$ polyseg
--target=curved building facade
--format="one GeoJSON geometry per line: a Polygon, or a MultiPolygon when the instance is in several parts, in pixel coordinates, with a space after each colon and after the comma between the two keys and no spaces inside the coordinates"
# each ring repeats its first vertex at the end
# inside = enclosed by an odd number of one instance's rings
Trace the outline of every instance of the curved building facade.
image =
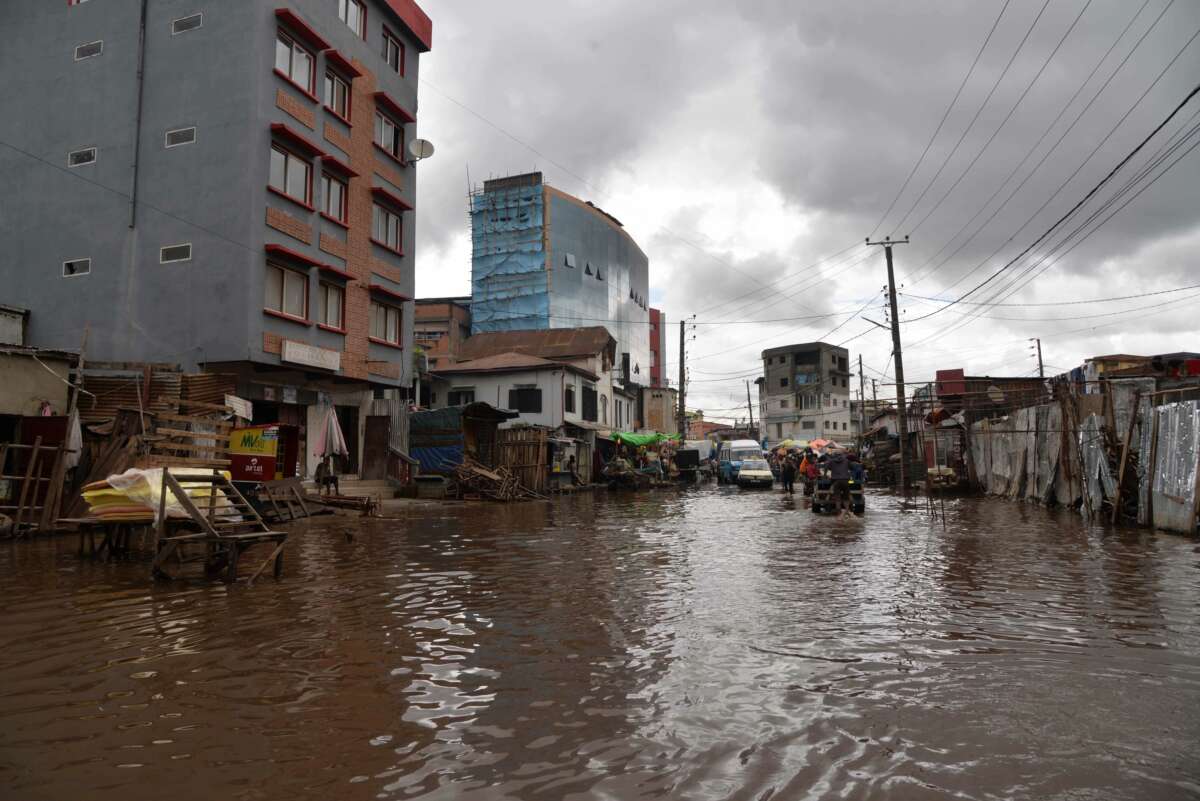
{"type": "Polygon", "coordinates": [[[540,172],[485,182],[483,191],[471,197],[473,252],[472,275],[472,333],[495,331],[605,326],[617,342],[614,377],[639,385],[650,385],[649,295],[649,259],[617,219],[597,207],[544,183],[540,172]]]}

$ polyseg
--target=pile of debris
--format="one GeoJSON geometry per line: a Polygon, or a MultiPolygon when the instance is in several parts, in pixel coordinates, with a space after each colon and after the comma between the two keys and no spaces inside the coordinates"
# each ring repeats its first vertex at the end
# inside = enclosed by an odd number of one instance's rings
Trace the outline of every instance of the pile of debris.
{"type": "Polygon", "coordinates": [[[470,500],[488,499],[505,502],[531,498],[544,499],[545,496],[528,489],[521,484],[511,471],[503,467],[489,469],[467,457],[453,472],[459,499],[470,500]]]}

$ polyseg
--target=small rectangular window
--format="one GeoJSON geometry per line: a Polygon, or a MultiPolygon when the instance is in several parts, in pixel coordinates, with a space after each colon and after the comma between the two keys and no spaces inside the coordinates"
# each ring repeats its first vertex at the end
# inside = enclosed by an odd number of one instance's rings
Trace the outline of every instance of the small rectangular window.
{"type": "Polygon", "coordinates": [[[268,263],[264,302],[265,308],[299,319],[307,319],[308,277],[304,274],[268,263]]]}
{"type": "Polygon", "coordinates": [[[405,71],[405,49],[400,40],[389,32],[385,30],[383,34],[383,47],[382,54],[383,58],[392,70],[403,76],[405,71]]]}
{"type": "Polygon", "coordinates": [[[400,251],[402,246],[401,223],[401,217],[375,203],[373,207],[373,215],[372,238],[378,243],[396,251],[400,251]]]}
{"type": "Polygon", "coordinates": [[[320,283],[319,290],[318,323],[341,330],[343,311],[344,291],[341,287],[330,284],[320,283]]]}
{"type": "Polygon", "coordinates": [[[327,72],[325,78],[325,103],[327,107],[340,117],[346,120],[350,119],[350,93],[349,84],[343,79],[331,72],[327,72]]]}
{"type": "Polygon", "coordinates": [[[196,140],[196,127],[189,127],[180,129],[168,130],[165,135],[165,147],[168,148],[194,143],[196,140]]]}
{"type": "Polygon", "coordinates": [[[63,277],[73,277],[90,274],[91,258],[85,258],[83,259],[76,259],[63,262],[63,277]]]}
{"type": "Polygon", "coordinates": [[[74,60],[78,61],[97,56],[101,54],[103,50],[103,41],[97,41],[76,46],[74,53],[74,60]]]}
{"type": "Polygon", "coordinates": [[[540,413],[542,409],[542,393],[540,388],[532,387],[516,387],[509,390],[508,397],[508,408],[522,413],[540,413]]]}
{"type": "Polygon", "coordinates": [[[197,29],[202,27],[202,13],[198,13],[189,16],[173,20],[171,24],[171,32],[172,36],[197,29]]]}
{"type": "Polygon", "coordinates": [[[160,249],[160,263],[164,264],[176,262],[190,261],[192,257],[192,246],[189,242],[184,244],[165,246],[160,249]]]}
{"type": "Polygon", "coordinates": [[[68,162],[68,167],[77,167],[95,163],[97,156],[97,151],[95,147],[76,150],[69,153],[68,162]]]}
{"type": "Polygon", "coordinates": [[[375,129],[375,143],[396,159],[403,161],[403,147],[404,131],[403,126],[395,122],[390,118],[380,112],[376,112],[375,129]]]}
{"type": "Polygon", "coordinates": [[[322,194],[323,212],[330,217],[342,222],[347,222],[347,208],[346,199],[348,192],[347,185],[342,181],[326,173],[322,175],[322,194]]]}
{"type": "Polygon", "coordinates": [[[277,35],[275,61],[275,69],[312,95],[314,91],[314,57],[311,53],[283,31],[279,31],[277,35]]]}
{"type": "Polygon", "coordinates": [[[361,38],[365,38],[365,26],[366,10],[364,5],[358,0],[339,0],[338,7],[338,16],[344,22],[361,38]]]}
{"type": "Polygon", "coordinates": [[[400,344],[400,309],[372,301],[370,305],[370,337],[394,344],[400,344]]]}
{"type": "Polygon", "coordinates": [[[271,153],[269,185],[276,190],[306,205],[311,203],[311,165],[304,159],[278,146],[273,146],[271,153]]]}

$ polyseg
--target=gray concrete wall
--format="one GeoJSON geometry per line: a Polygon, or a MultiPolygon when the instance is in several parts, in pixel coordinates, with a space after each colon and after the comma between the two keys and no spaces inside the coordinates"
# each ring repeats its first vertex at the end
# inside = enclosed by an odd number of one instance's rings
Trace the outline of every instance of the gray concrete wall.
{"type": "MultiPolygon", "coordinates": [[[[128,227],[136,125],[139,0],[103,0],[70,7],[59,0],[3,0],[0,4],[0,30],[6,34],[0,53],[0,75],[22,77],[0,82],[0,138],[26,153],[0,146],[0,171],[10,189],[0,196],[0,303],[30,308],[29,342],[39,346],[77,349],[86,326],[90,359],[173,361],[192,367],[201,363],[247,359],[277,362],[279,357],[262,353],[263,331],[273,331],[316,345],[341,349],[341,338],[312,326],[306,330],[262,315],[266,241],[280,242],[323,261],[337,262],[316,248],[317,214],[306,220],[314,229],[314,244],[308,248],[265,227],[265,206],[290,204],[267,193],[271,121],[302,129],[274,104],[277,90],[286,84],[273,73],[276,5],[291,7],[343,54],[370,64],[383,90],[416,114],[418,47],[401,26],[388,26],[408,44],[406,76],[387,71],[380,55],[380,27],[390,15],[371,2],[365,42],[336,18],[336,4],[322,0],[264,3],[241,0],[151,0],[148,10],[136,228],[128,227]],[[159,265],[160,247],[189,241],[194,249],[191,262],[159,265]],[[196,143],[165,149],[165,130],[197,125],[196,143]],[[67,153],[87,145],[99,148],[96,164],[67,169],[67,153]],[[172,37],[171,20],[198,12],[205,14],[202,28],[172,37]],[[102,55],[75,63],[74,47],[95,40],[105,41],[102,55]],[[92,258],[89,275],[62,277],[63,260],[92,258]]],[[[392,288],[413,296],[414,213],[404,214],[404,280],[392,288]]],[[[404,316],[404,352],[387,349],[386,359],[400,359],[409,375],[412,317],[410,304],[404,316]]],[[[317,116],[317,133],[304,132],[313,142],[344,159],[345,155],[321,138],[324,110],[308,101],[317,116]]],[[[415,171],[409,167],[402,195],[415,207],[415,171]]],[[[372,110],[355,108],[355,125],[371,125],[372,110]]],[[[314,170],[314,205],[319,207],[319,163],[314,170]]],[[[310,275],[310,299],[317,296],[317,273],[310,275]]],[[[317,59],[318,95],[325,60],[317,59]]]]}
{"type": "Polygon", "coordinates": [[[622,353],[630,352],[631,368],[638,365],[639,373],[630,375],[633,382],[646,386],[650,384],[649,326],[649,261],[629,234],[595,209],[550,189],[548,193],[548,234],[551,327],[563,328],[605,325],[617,341],[614,376],[620,376],[622,353]],[[569,252],[575,256],[575,268],[565,266],[565,257],[569,252]],[[631,290],[645,301],[645,310],[630,297],[631,290]],[[602,270],[603,280],[597,279],[596,270],[602,270]],[[589,261],[593,275],[586,274],[589,261]]]}

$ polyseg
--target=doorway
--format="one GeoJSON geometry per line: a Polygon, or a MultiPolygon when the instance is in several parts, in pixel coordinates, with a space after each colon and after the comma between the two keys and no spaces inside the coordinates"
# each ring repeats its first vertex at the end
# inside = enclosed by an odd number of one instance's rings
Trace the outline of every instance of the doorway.
{"type": "Polygon", "coordinates": [[[345,440],[348,453],[343,472],[350,474],[357,474],[359,470],[359,447],[358,430],[359,410],[358,406],[343,406],[339,405],[334,408],[345,440]]]}

